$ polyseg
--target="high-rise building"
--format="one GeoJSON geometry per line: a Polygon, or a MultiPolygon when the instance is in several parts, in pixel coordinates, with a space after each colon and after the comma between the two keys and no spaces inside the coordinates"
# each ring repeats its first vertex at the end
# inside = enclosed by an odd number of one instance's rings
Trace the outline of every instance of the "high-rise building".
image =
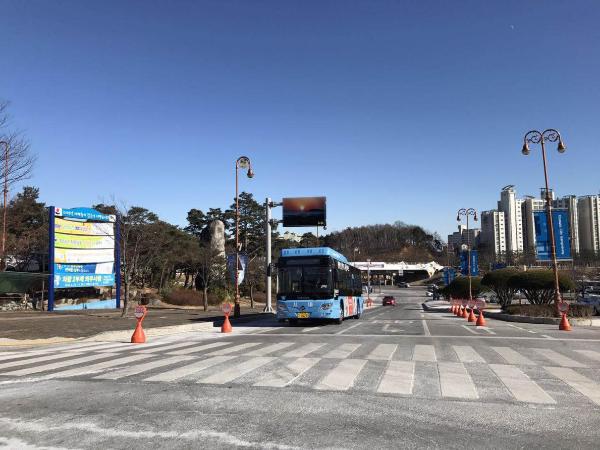
{"type": "Polygon", "coordinates": [[[451,251],[455,251],[457,249],[462,245],[469,245],[473,249],[477,247],[479,243],[479,237],[481,230],[477,228],[470,228],[467,234],[466,226],[458,225],[458,231],[452,234],[448,235],[448,246],[451,251]]]}
{"type": "Polygon", "coordinates": [[[578,201],[576,195],[569,195],[553,201],[553,207],[557,209],[564,209],[568,211],[569,215],[569,224],[571,247],[571,254],[578,254],[580,251],[579,226],[579,220],[578,201]]]}
{"type": "Polygon", "coordinates": [[[513,252],[519,253],[523,252],[524,244],[523,233],[522,210],[523,199],[516,199],[516,192],[513,185],[509,185],[502,188],[500,199],[498,203],[498,211],[502,211],[504,214],[506,241],[506,251],[513,252]]]}
{"type": "Polygon", "coordinates": [[[495,210],[481,212],[481,225],[480,244],[484,247],[493,251],[494,256],[498,256],[502,254],[506,253],[506,240],[504,212],[495,210]]]}
{"type": "Polygon", "coordinates": [[[579,198],[577,203],[579,232],[579,243],[580,251],[588,251],[600,253],[600,195],[592,195],[579,198]]]}

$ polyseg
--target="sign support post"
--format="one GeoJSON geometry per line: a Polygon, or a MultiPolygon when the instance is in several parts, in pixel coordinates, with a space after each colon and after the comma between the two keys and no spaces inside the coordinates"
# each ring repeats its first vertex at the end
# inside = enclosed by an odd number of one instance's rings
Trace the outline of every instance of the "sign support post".
{"type": "Polygon", "coordinates": [[[271,209],[272,205],[271,198],[267,197],[265,201],[265,219],[266,241],[266,291],[266,305],[263,312],[273,313],[272,302],[272,250],[271,237],[272,233],[271,218],[271,209]]]}
{"type": "Polygon", "coordinates": [[[121,237],[120,222],[121,217],[117,215],[115,223],[115,255],[114,270],[115,274],[116,296],[116,308],[119,309],[121,308],[121,256],[120,241],[121,237]]]}
{"type": "Polygon", "coordinates": [[[49,273],[48,296],[48,302],[47,311],[50,312],[54,310],[54,300],[55,296],[54,285],[54,278],[55,266],[54,262],[55,246],[55,206],[48,206],[49,222],[49,273]]]}

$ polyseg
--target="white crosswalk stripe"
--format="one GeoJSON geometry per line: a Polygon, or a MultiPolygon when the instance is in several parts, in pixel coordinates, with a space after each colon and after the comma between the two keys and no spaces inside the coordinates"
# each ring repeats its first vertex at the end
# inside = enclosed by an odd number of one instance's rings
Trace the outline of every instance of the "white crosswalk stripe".
{"type": "Polygon", "coordinates": [[[437,361],[434,345],[415,345],[413,356],[413,361],[426,361],[433,362],[437,361]]]}
{"type": "Polygon", "coordinates": [[[73,369],[52,373],[50,378],[64,378],[89,374],[113,367],[146,359],[151,357],[151,355],[137,354],[113,359],[94,364],[89,366],[85,366],[73,369]]]}
{"type": "Polygon", "coordinates": [[[305,372],[316,364],[320,360],[317,358],[299,358],[286,363],[283,367],[282,367],[268,373],[265,378],[255,383],[254,386],[271,387],[283,387],[291,383],[305,372]]]}
{"type": "Polygon", "coordinates": [[[210,356],[217,355],[224,355],[233,353],[253,347],[254,347],[261,344],[262,343],[251,342],[250,343],[246,343],[232,346],[227,348],[221,349],[218,350],[207,354],[210,356]]]}
{"type": "Polygon", "coordinates": [[[220,364],[231,360],[238,357],[232,356],[222,355],[224,356],[214,356],[210,358],[202,360],[165,372],[144,379],[144,381],[157,381],[170,382],[196,373],[218,364],[220,364]]]}
{"type": "Polygon", "coordinates": [[[286,353],[282,356],[286,357],[290,357],[299,358],[304,357],[313,352],[321,348],[327,344],[324,343],[309,343],[286,353]]]}
{"type": "Polygon", "coordinates": [[[159,359],[146,363],[123,368],[94,377],[96,379],[118,380],[118,379],[134,375],[151,370],[185,361],[189,361],[193,357],[185,356],[175,356],[163,359],[159,359]]]}
{"type": "Polygon", "coordinates": [[[266,346],[249,352],[244,355],[246,356],[264,356],[289,347],[295,344],[292,342],[280,342],[282,343],[277,343],[266,346]]]}
{"type": "Polygon", "coordinates": [[[190,341],[182,343],[177,343],[160,347],[157,347],[139,350],[137,353],[155,353],[164,351],[168,351],[172,350],[193,348],[196,344],[190,341]]]}
{"type": "Polygon", "coordinates": [[[589,350],[574,350],[577,352],[593,360],[600,362],[600,352],[589,350]]]}
{"type": "Polygon", "coordinates": [[[563,355],[553,350],[549,349],[540,348],[536,348],[532,350],[534,350],[539,354],[560,366],[567,367],[585,367],[585,365],[563,355]]]}
{"type": "Polygon", "coordinates": [[[476,362],[477,363],[485,363],[485,360],[470,346],[453,346],[453,348],[458,357],[461,362],[466,363],[476,362]]]}
{"type": "Polygon", "coordinates": [[[181,350],[174,351],[168,353],[174,355],[186,355],[195,353],[214,348],[225,346],[231,344],[228,342],[216,342],[208,344],[193,347],[181,350]]]}
{"type": "Polygon", "coordinates": [[[545,367],[545,370],[566,383],[596,404],[600,406],[600,384],[591,380],[588,378],[569,368],[559,367],[545,367]]]}
{"type": "Polygon", "coordinates": [[[324,390],[348,390],[353,384],[356,378],[366,363],[366,360],[352,359],[344,359],[321,380],[315,387],[315,389],[324,390]]]}
{"type": "Polygon", "coordinates": [[[440,385],[442,396],[447,397],[452,397],[470,399],[475,399],[479,397],[472,380],[470,376],[462,363],[444,362],[438,362],[438,368],[440,379],[440,385]]]}
{"type": "Polygon", "coordinates": [[[112,355],[108,354],[94,354],[83,357],[72,359],[62,361],[43,365],[26,368],[3,374],[9,376],[16,376],[29,375],[75,365],[85,363],[104,358],[108,358],[112,355]]]}
{"type": "Polygon", "coordinates": [[[549,395],[517,367],[513,366],[496,364],[491,364],[490,367],[496,375],[509,390],[517,401],[530,403],[553,404],[557,402],[549,395]]]}
{"type": "Polygon", "coordinates": [[[536,365],[536,363],[528,358],[525,357],[511,348],[509,347],[492,347],[492,349],[502,356],[506,360],[508,364],[517,365],[536,365]]]}
{"type": "Polygon", "coordinates": [[[199,380],[198,383],[211,384],[225,384],[234,380],[274,360],[276,358],[270,357],[255,357],[235,365],[218,373],[199,380]]]}
{"type": "Polygon", "coordinates": [[[390,360],[397,349],[397,345],[391,344],[378,344],[375,348],[367,357],[367,359],[372,360],[390,360]]]}
{"type": "Polygon", "coordinates": [[[414,382],[415,366],[415,362],[409,361],[390,361],[378,387],[377,392],[382,393],[401,394],[408,395],[412,394],[414,382]]]}
{"type": "Polygon", "coordinates": [[[341,345],[324,355],[324,358],[339,359],[343,359],[347,358],[356,350],[362,345],[360,344],[345,343],[341,345]]]}
{"type": "Polygon", "coordinates": [[[24,365],[37,363],[59,359],[67,358],[75,354],[73,353],[57,353],[44,356],[40,356],[26,357],[24,358],[19,356],[20,359],[8,361],[9,362],[0,363],[0,370],[13,367],[24,365]]]}

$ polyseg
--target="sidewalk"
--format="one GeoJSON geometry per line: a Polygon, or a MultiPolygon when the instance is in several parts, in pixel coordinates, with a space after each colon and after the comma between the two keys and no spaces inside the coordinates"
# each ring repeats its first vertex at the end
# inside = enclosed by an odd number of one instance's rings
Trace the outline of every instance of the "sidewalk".
{"type": "MultiPolygon", "coordinates": [[[[21,312],[3,312],[0,316],[0,346],[61,342],[69,340],[88,338],[96,335],[119,331],[133,333],[136,321],[131,307],[129,317],[121,317],[121,311],[100,310],[53,312],[52,313],[35,311],[21,312]]],[[[205,312],[200,309],[184,309],[150,308],[143,324],[145,330],[157,330],[166,326],[165,331],[176,332],[202,330],[212,330],[213,326],[222,323],[223,315],[217,307],[205,312]]],[[[253,309],[242,307],[242,317],[235,319],[231,318],[232,325],[250,322],[255,320],[262,321],[274,318],[272,314],[263,314],[261,309],[253,309]]]]}

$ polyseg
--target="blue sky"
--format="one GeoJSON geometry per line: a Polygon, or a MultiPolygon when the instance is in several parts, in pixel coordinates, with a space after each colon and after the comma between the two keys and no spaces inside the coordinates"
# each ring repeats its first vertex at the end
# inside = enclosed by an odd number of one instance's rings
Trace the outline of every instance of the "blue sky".
{"type": "Polygon", "coordinates": [[[600,4],[595,1],[460,1],[456,2],[400,1],[42,1],[0,0],[1,97],[12,102],[13,125],[24,130],[39,158],[31,184],[39,186],[44,202],[65,207],[86,206],[113,198],[130,205],[144,205],[172,223],[183,224],[189,208],[227,207],[234,196],[234,161],[239,155],[250,155],[257,177],[241,180],[241,187],[258,197],[327,195],[329,229],[400,220],[446,234],[454,230],[457,208],[494,209],[502,186],[514,183],[519,194],[537,194],[544,181],[539,150],[524,158],[520,152],[523,134],[531,128],[559,128],[568,147],[566,154],[549,153],[550,181],[559,195],[598,193],[600,159],[598,127],[600,96],[600,4]]]}

